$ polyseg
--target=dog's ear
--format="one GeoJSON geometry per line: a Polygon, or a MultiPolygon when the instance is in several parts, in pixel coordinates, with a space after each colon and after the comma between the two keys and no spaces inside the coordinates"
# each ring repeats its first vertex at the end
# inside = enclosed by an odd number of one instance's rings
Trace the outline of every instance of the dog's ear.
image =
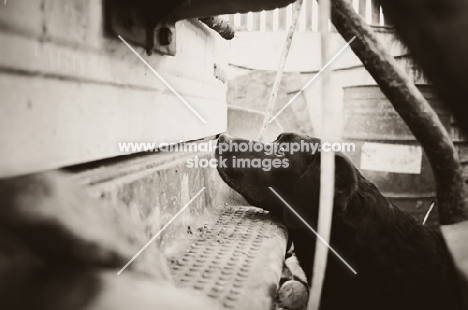
{"type": "MultiPolygon", "coordinates": [[[[300,216],[311,224],[311,218],[310,214],[314,209],[318,208],[318,203],[320,188],[320,155],[316,155],[308,165],[306,169],[299,178],[292,186],[291,197],[291,205],[300,216]]],[[[290,229],[298,229],[303,227],[303,223],[298,218],[296,214],[289,210],[289,208],[285,208],[283,211],[283,219],[286,225],[290,229]]]]}
{"type": "Polygon", "coordinates": [[[359,173],[357,169],[347,157],[339,153],[335,155],[335,166],[334,207],[336,211],[345,211],[349,201],[358,189],[358,175],[359,173]]]}
{"type": "MultiPolygon", "coordinates": [[[[316,155],[313,159],[305,171],[293,186],[292,197],[294,204],[293,206],[298,214],[311,224],[316,224],[310,222],[316,219],[319,206],[320,184],[320,155],[316,155]]],[[[345,210],[350,199],[357,189],[358,183],[358,172],[348,158],[341,154],[335,154],[335,175],[334,198],[334,212],[340,212],[345,210]]],[[[295,229],[302,227],[301,221],[286,207],[283,212],[283,219],[288,228],[295,229]]]]}

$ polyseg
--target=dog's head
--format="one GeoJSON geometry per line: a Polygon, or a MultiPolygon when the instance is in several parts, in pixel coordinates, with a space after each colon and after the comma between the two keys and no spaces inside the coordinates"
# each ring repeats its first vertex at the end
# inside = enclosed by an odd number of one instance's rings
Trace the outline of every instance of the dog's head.
{"type": "MultiPolygon", "coordinates": [[[[221,135],[219,141],[216,154],[218,159],[226,161],[225,166],[219,165],[218,170],[224,181],[231,187],[242,195],[252,205],[265,209],[282,216],[285,222],[289,228],[300,228],[300,223],[296,217],[269,188],[270,186],[289,203],[297,212],[311,224],[316,224],[318,211],[320,187],[320,139],[292,133],[282,133],[272,144],[267,144],[221,135]]],[[[341,153],[335,153],[335,212],[343,211],[357,187],[357,170],[347,158],[341,153]]]]}
{"type": "Polygon", "coordinates": [[[220,135],[218,145],[216,152],[216,157],[219,162],[218,167],[218,171],[222,179],[232,188],[242,195],[251,205],[262,208],[269,211],[280,217],[283,208],[282,204],[269,189],[275,182],[280,168],[274,168],[273,163],[278,167],[283,165],[282,159],[285,156],[278,151],[272,148],[272,152],[264,151],[275,144],[268,144],[236,138],[226,135],[220,135]],[[248,150],[243,149],[244,145],[248,147],[248,150]],[[271,165],[270,169],[267,168],[270,163],[271,165]]]}

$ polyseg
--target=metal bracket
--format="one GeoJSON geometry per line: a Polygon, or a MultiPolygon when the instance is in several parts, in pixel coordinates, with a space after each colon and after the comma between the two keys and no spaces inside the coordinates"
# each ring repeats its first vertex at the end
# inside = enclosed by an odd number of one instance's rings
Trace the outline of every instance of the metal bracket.
{"type": "Polygon", "coordinates": [[[106,8],[109,10],[106,14],[108,18],[109,27],[116,35],[120,35],[127,41],[139,46],[145,47],[149,56],[154,51],[164,55],[176,56],[176,34],[175,23],[170,24],[163,21],[159,23],[156,27],[147,26],[147,19],[144,15],[148,12],[143,12],[140,8],[124,5],[110,5],[106,8]]]}

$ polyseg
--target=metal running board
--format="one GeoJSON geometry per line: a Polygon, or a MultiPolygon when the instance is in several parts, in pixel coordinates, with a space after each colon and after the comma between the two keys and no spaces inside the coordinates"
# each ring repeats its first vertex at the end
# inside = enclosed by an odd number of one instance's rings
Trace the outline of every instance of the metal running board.
{"type": "Polygon", "coordinates": [[[286,248],[287,234],[284,226],[276,221],[265,211],[252,207],[227,207],[218,220],[212,227],[206,224],[198,239],[185,254],[172,261],[171,265],[177,285],[182,287],[191,288],[219,301],[222,309],[255,310],[271,310],[276,299],[277,287],[280,280],[286,248]]]}

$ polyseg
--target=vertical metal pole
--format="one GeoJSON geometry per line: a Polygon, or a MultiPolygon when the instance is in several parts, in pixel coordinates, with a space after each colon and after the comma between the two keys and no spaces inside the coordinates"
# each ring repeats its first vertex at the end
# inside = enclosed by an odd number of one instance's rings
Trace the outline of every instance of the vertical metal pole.
{"type": "MultiPolygon", "coordinates": [[[[321,175],[320,202],[318,222],[318,234],[329,244],[332,220],[334,189],[334,177],[335,169],[334,152],[322,152],[320,153],[321,159],[321,175]]],[[[322,143],[331,142],[336,138],[339,126],[337,124],[342,120],[337,117],[339,114],[339,105],[332,101],[331,93],[333,91],[331,83],[331,72],[328,66],[321,74],[321,91],[322,113],[321,135],[322,143]]],[[[320,305],[320,301],[325,274],[328,252],[327,246],[322,242],[316,242],[314,265],[312,273],[312,286],[308,306],[308,310],[318,310],[320,305]]],[[[331,59],[329,22],[331,15],[331,9],[330,0],[321,0],[319,6],[319,27],[321,35],[321,54],[322,68],[331,59]]]]}

